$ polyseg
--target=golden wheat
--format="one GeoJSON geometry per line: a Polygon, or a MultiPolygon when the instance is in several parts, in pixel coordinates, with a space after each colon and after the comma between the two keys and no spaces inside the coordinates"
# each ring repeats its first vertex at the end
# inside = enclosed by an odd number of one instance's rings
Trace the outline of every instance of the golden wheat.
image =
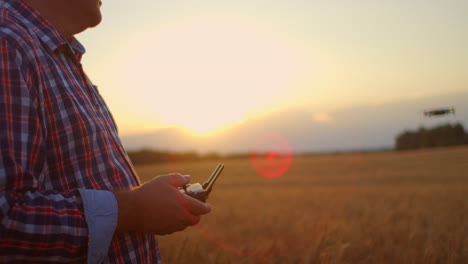
{"type": "MultiPolygon", "coordinates": [[[[282,177],[270,179],[261,177],[253,170],[249,160],[224,160],[226,167],[219,179],[208,201],[213,207],[213,211],[203,218],[198,227],[191,227],[182,232],[160,238],[160,249],[165,263],[384,263],[467,263],[468,257],[468,147],[399,152],[307,156],[294,158],[291,168],[282,177]]],[[[218,161],[202,161],[204,162],[171,163],[136,167],[142,182],[169,171],[192,175],[193,182],[204,182],[218,161]]]]}

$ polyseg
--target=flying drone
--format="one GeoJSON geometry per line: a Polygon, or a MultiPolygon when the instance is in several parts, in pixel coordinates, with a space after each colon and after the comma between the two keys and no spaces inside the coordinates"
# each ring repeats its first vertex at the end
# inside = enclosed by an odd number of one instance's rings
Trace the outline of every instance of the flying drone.
{"type": "Polygon", "coordinates": [[[442,108],[438,109],[426,110],[424,111],[424,115],[429,117],[436,116],[442,116],[450,114],[455,114],[455,108],[453,107],[449,108],[442,108]]]}

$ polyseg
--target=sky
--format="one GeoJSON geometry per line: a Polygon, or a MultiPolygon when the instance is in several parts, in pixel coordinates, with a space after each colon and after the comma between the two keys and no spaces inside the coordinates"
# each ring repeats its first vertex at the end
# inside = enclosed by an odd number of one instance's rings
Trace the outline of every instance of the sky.
{"type": "Polygon", "coordinates": [[[146,133],[169,127],[179,127],[196,134],[205,134],[259,117],[294,109],[304,109],[315,122],[329,123],[332,119],[331,113],[359,106],[389,104],[402,101],[468,91],[468,15],[468,0],[391,0],[316,1],[308,0],[243,0],[233,1],[173,0],[169,1],[141,0],[137,1],[103,0],[103,23],[76,36],[88,49],[83,61],[87,74],[97,86],[114,116],[122,136],[146,133]]]}

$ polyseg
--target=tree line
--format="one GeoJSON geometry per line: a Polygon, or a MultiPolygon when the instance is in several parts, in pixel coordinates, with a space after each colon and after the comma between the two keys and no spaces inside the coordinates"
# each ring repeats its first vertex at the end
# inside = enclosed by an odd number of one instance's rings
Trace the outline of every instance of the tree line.
{"type": "Polygon", "coordinates": [[[452,125],[448,124],[429,129],[422,127],[415,131],[405,131],[398,135],[396,139],[395,146],[395,150],[406,150],[411,149],[430,148],[439,147],[454,146],[459,145],[468,144],[468,135],[461,124],[457,123],[458,124],[452,125]]]}
{"type": "Polygon", "coordinates": [[[196,152],[179,152],[161,151],[146,149],[135,151],[129,151],[128,154],[133,164],[147,164],[172,162],[187,161],[217,160],[233,159],[238,158],[244,158],[248,157],[248,154],[236,154],[222,155],[215,153],[200,154],[196,152]]]}
{"type": "MultiPolygon", "coordinates": [[[[397,136],[395,142],[395,150],[403,150],[438,147],[461,145],[468,144],[468,133],[466,133],[463,126],[459,123],[454,125],[444,125],[429,129],[422,127],[415,131],[404,131],[397,136]]],[[[161,151],[146,149],[128,152],[130,158],[134,164],[147,164],[186,161],[219,160],[242,158],[249,158],[249,153],[242,153],[225,155],[221,155],[217,153],[200,154],[196,152],[180,152],[161,151]]],[[[312,153],[303,153],[300,155],[312,155],[312,153]]],[[[265,154],[266,153],[261,153],[259,155],[265,154]]]]}

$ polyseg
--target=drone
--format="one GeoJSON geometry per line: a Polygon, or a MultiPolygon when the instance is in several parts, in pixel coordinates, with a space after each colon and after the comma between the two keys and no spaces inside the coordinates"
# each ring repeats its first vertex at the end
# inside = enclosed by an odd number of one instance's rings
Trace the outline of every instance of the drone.
{"type": "Polygon", "coordinates": [[[449,108],[444,108],[438,109],[426,110],[424,111],[424,115],[429,117],[436,116],[441,116],[451,114],[455,114],[455,108],[453,107],[449,108]]]}

